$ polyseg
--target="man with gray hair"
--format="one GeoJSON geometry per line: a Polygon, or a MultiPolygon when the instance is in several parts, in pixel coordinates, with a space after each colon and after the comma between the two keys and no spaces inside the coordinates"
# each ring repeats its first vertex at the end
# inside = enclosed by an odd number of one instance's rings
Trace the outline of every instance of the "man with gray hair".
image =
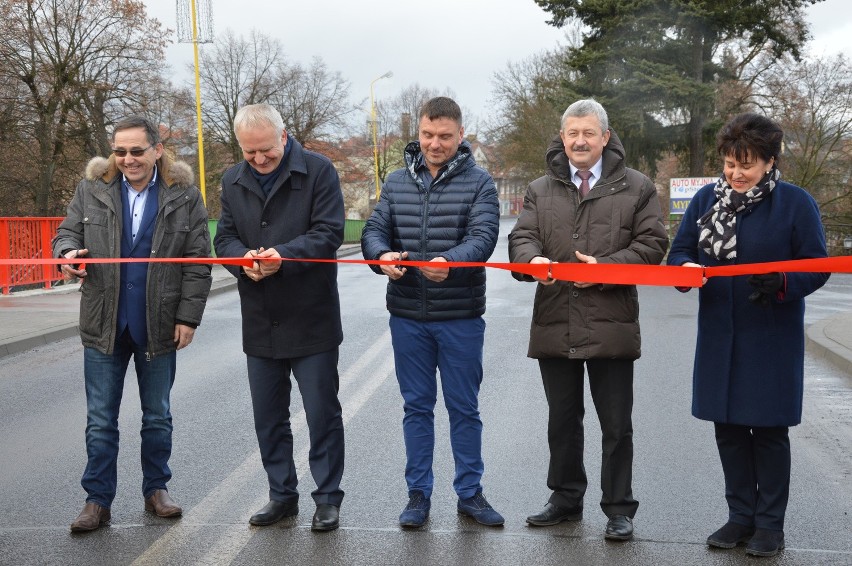
{"type": "Polygon", "coordinates": [[[337,365],[342,333],[336,264],[328,263],[282,262],[280,258],[334,258],[344,236],[344,205],[338,175],[329,158],[307,150],[286,133],[280,113],[267,103],[242,107],[235,116],[234,130],[245,160],[228,169],[222,177],[221,214],[214,245],[218,256],[252,258],[252,267],[228,268],[237,277],[242,313],[242,330],[255,427],[263,464],[268,476],[270,501],[249,519],[251,525],[269,525],[298,513],[298,495],[290,417],[291,372],[298,383],[309,430],[310,443],[309,466],[317,487],[312,493],[316,508],[311,527],[315,531],[331,531],[339,526],[339,509],[344,495],[340,487],[344,462],[344,440],[337,365]]]}
{"type": "MultiPolygon", "coordinates": [[[[588,371],[590,390],[602,428],[601,506],[608,519],[604,537],[613,540],[629,540],[633,535],[633,518],[639,505],[632,495],[632,443],[633,363],[641,355],[636,286],[562,281],[546,278],[538,280],[532,320],[528,356],[538,359],[549,410],[548,433],[550,460],[547,484],[553,494],[542,511],[526,518],[531,526],[545,526],[581,519],[587,480],[583,462],[584,368],[588,371]]],[[[602,105],[591,99],[574,102],[563,114],[560,132],[546,152],[547,174],[529,184],[524,200],[524,207],[509,237],[510,262],[539,264],[568,263],[657,264],[663,259],[668,243],[655,186],[646,176],[625,166],[623,145],[609,126],[607,115],[602,105]]],[[[517,280],[534,281],[532,277],[515,273],[517,280]]]]}

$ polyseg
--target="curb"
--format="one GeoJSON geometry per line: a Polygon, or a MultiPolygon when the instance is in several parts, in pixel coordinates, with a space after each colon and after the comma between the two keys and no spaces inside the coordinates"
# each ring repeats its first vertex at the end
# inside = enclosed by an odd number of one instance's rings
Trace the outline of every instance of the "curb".
{"type": "MultiPolygon", "coordinates": [[[[852,380],[852,351],[846,346],[830,337],[828,331],[835,327],[834,333],[837,333],[836,326],[849,325],[849,314],[845,313],[817,321],[806,328],[806,351],[816,358],[825,360],[844,372],[847,378],[852,380]]],[[[842,333],[838,335],[846,335],[842,333]]]]}
{"type": "Polygon", "coordinates": [[[64,325],[48,331],[39,331],[4,344],[0,344],[0,358],[19,353],[60,340],[78,335],[78,324],[64,325]]]}

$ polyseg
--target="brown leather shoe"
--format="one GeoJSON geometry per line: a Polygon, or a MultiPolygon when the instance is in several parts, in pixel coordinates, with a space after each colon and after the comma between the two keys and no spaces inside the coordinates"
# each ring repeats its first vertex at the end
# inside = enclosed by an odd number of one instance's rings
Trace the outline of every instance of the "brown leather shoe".
{"type": "Polygon", "coordinates": [[[96,503],[90,502],[86,502],[85,506],[70,527],[71,532],[84,532],[96,530],[102,525],[108,523],[111,519],[110,509],[102,507],[96,503]]]}
{"type": "Polygon", "coordinates": [[[153,512],[160,517],[177,517],[181,515],[182,511],[181,507],[176,504],[165,489],[157,489],[149,497],[145,498],[145,510],[153,512]]]}

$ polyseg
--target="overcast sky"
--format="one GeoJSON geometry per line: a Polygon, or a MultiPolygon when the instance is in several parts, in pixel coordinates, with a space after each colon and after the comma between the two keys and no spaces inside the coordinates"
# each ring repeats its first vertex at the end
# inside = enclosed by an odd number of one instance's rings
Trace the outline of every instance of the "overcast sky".
{"type": "MultiPolygon", "coordinates": [[[[518,62],[565,42],[563,31],[546,24],[548,15],[531,0],[433,0],[418,3],[399,0],[311,0],[296,2],[265,0],[244,1],[212,0],[214,34],[230,29],[246,38],[253,28],[279,40],[288,59],[308,63],[314,55],[321,57],[331,71],[338,71],[350,82],[353,103],[365,99],[364,110],[369,112],[369,84],[389,70],[394,76],[376,82],[374,88],[376,99],[391,97],[413,83],[443,91],[450,87],[460,105],[481,117],[487,116],[494,73],[504,70],[509,61],[518,62]]],[[[852,0],[826,0],[807,9],[814,39],[810,47],[815,54],[843,53],[852,60],[852,0]]],[[[159,19],[165,27],[176,29],[176,0],[144,0],[150,16],[159,19]]],[[[191,44],[176,44],[168,49],[167,57],[176,77],[192,80],[183,68],[193,60],[191,44]]],[[[472,125],[466,117],[469,132],[472,125]]]]}

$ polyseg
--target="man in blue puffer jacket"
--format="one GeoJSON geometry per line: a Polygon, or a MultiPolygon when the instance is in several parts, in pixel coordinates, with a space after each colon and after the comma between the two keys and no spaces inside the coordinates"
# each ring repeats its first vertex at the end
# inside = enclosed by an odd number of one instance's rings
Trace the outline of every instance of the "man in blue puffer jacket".
{"type": "Polygon", "coordinates": [[[362,233],[362,251],[366,259],[426,261],[435,266],[408,269],[397,265],[371,266],[376,273],[388,275],[387,302],[397,378],[404,401],[403,427],[407,456],[406,475],[410,501],[400,516],[400,526],[413,529],[424,525],[428,517],[433,486],[434,410],[437,394],[436,368],[440,370],[444,399],[450,420],[451,442],[455,463],[454,488],[459,497],[458,511],[484,525],[501,526],[505,519],[489,505],[482,493],[481,479],[484,469],[481,453],[482,424],[478,408],[478,394],[483,375],[482,362],[486,277],[484,268],[447,268],[440,265],[447,262],[485,262],[494,251],[499,231],[499,203],[493,179],[485,170],[477,166],[464,136],[461,109],[451,98],[437,97],[426,102],[419,113],[419,141],[408,144],[404,154],[406,167],[388,175],[379,200],[362,233]]]}

